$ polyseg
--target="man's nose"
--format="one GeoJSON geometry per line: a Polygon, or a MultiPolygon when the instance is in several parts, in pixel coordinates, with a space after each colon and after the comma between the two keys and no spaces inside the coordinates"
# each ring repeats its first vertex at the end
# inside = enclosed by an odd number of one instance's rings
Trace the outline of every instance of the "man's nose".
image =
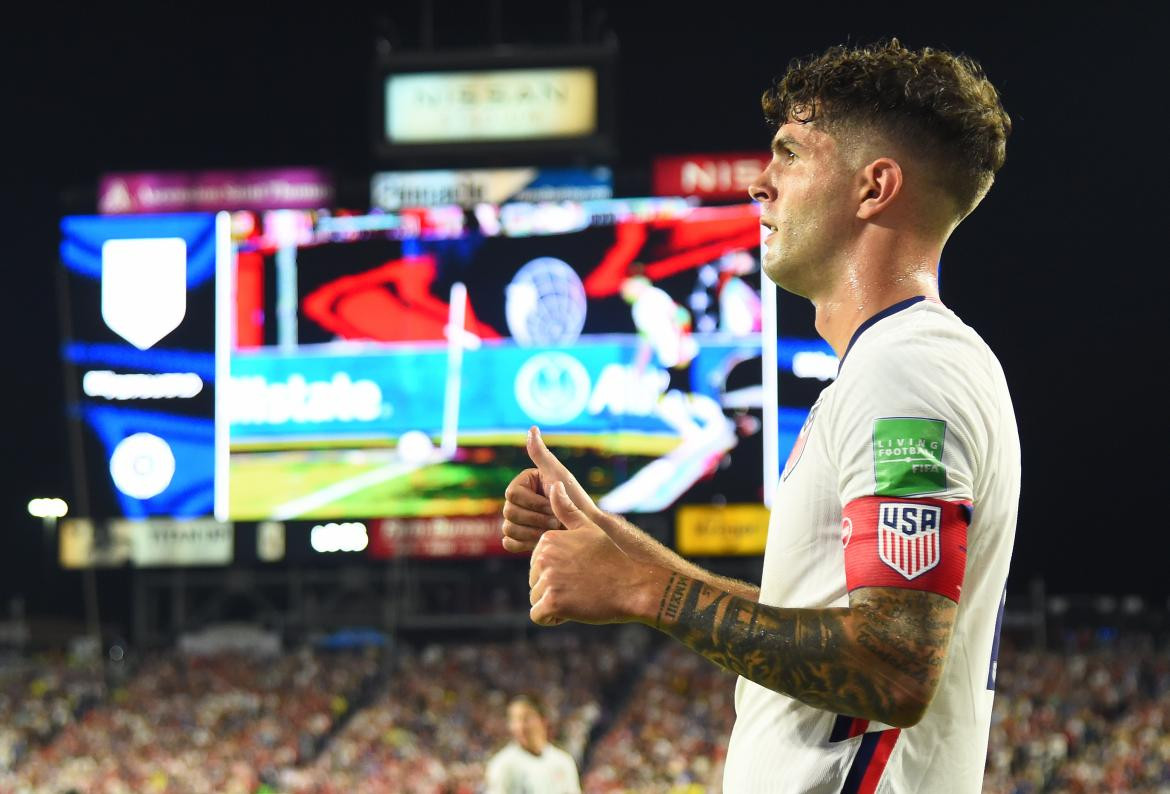
{"type": "Polygon", "coordinates": [[[776,195],[774,188],[770,185],[767,179],[767,169],[765,169],[748,185],[748,191],[749,197],[753,200],[761,203],[771,201],[775,199],[776,195]]]}

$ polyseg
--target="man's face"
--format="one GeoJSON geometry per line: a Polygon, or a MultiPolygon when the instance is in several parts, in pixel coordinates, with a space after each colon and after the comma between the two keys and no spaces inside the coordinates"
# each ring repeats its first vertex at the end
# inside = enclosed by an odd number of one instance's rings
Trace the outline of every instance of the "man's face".
{"type": "Polygon", "coordinates": [[[543,750],[546,739],[546,727],[541,715],[529,704],[522,701],[516,701],[509,704],[507,714],[508,728],[511,735],[516,742],[527,751],[539,755],[543,750]]]}
{"type": "Polygon", "coordinates": [[[790,292],[812,298],[830,288],[836,278],[837,253],[847,240],[854,222],[856,208],[851,206],[852,175],[833,136],[811,124],[787,122],[777,130],[772,143],[773,159],[749,188],[749,195],[761,205],[761,223],[773,230],[767,235],[763,264],[764,273],[775,283],[790,292]]]}

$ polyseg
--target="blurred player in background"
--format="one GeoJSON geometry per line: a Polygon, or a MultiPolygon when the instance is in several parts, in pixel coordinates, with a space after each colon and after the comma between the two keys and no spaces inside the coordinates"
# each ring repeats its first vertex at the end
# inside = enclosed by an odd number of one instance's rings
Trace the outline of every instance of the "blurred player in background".
{"type": "Polygon", "coordinates": [[[687,366],[698,352],[698,346],[691,332],[691,317],[686,308],[676,303],[666,291],[653,285],[649,279],[642,275],[633,275],[622,281],[621,294],[624,300],[631,305],[632,318],[639,335],[644,341],[646,352],[635,365],[640,369],[645,366],[650,351],[664,368],[681,368],[687,366]]]}
{"type": "Polygon", "coordinates": [[[578,772],[572,755],[548,742],[548,720],[543,706],[536,698],[526,695],[518,695],[510,701],[507,708],[508,728],[513,740],[491,758],[486,767],[487,794],[579,794],[580,788],[578,772]]]}
{"type": "Polygon", "coordinates": [[[769,230],[763,270],[778,285],[813,302],[816,328],[841,359],[839,375],[814,404],[774,495],[761,587],[716,576],[684,560],[620,517],[601,511],[532,430],[527,449],[537,467],[520,474],[507,488],[502,541],[510,551],[531,551],[531,619],[540,624],[636,621],[651,625],[740,676],[736,692],[737,716],[725,765],[726,792],[978,792],[983,778],[1003,596],[1014,538],[1020,478],[1019,442],[1010,398],[1000,364],[978,335],[938,301],[937,266],[949,235],[984,197],[1004,159],[1010,123],[994,88],[974,61],[934,49],[910,50],[894,40],[860,48],[837,47],[793,64],[763,97],[764,112],[775,127],[772,160],[749,189],[769,230]],[[569,531],[543,531],[558,522],[569,531]]]}

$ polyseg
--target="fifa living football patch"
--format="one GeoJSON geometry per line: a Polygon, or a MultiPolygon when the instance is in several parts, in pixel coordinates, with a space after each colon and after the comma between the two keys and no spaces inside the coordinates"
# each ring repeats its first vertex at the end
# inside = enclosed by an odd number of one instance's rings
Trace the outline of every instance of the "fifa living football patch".
{"type": "Polygon", "coordinates": [[[873,433],[875,484],[875,496],[914,496],[940,492],[946,490],[946,471],[943,460],[946,424],[943,420],[899,417],[875,419],[873,433]]]}

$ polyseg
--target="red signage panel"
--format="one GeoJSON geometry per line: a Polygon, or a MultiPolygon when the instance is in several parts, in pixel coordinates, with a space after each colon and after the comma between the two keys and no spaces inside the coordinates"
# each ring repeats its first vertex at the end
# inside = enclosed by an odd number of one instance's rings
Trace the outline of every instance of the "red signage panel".
{"type": "Polygon", "coordinates": [[[407,518],[389,518],[371,522],[370,540],[367,552],[371,558],[384,559],[395,557],[462,558],[507,554],[501,545],[500,514],[485,515],[407,518]]]}
{"type": "Polygon", "coordinates": [[[688,196],[716,199],[748,199],[747,189],[771,160],[770,154],[757,152],[737,152],[656,157],[653,169],[653,191],[655,195],[688,196]]]}

